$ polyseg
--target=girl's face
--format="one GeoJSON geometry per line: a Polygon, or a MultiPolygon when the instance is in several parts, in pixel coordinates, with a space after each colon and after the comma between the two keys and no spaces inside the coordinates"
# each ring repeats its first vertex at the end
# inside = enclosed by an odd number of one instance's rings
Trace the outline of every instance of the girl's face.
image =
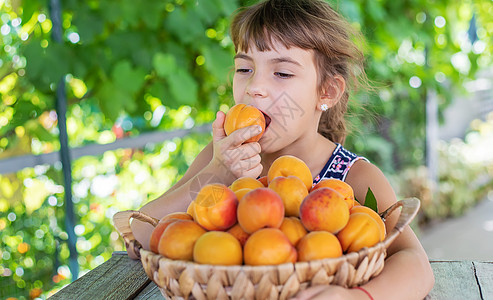
{"type": "Polygon", "coordinates": [[[320,112],[316,109],[319,98],[317,75],[313,51],[292,47],[288,49],[279,43],[274,43],[270,51],[259,52],[253,45],[248,52],[238,51],[235,57],[235,72],[233,82],[233,93],[236,104],[242,103],[253,105],[265,114],[267,128],[259,142],[263,152],[271,153],[286,147],[308,134],[317,133],[320,112]]]}

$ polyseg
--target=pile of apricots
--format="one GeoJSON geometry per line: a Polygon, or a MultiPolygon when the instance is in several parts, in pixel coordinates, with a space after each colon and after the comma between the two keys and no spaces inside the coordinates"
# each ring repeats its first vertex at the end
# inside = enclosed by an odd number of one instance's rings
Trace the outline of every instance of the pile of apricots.
{"type": "Polygon", "coordinates": [[[204,186],[188,207],[187,212],[174,212],[162,218],[151,234],[150,250],[171,259],[191,261],[202,264],[225,265],[271,265],[337,257],[349,252],[357,251],[365,247],[370,247],[384,239],[386,232],[384,223],[377,213],[368,207],[362,206],[355,200],[352,188],[344,182],[336,179],[324,179],[312,187],[312,177],[309,169],[303,161],[294,156],[286,155],[275,160],[269,169],[267,175],[258,179],[242,177],[234,181],[229,187],[222,184],[209,184],[204,186]]]}
{"type": "MultiPolygon", "coordinates": [[[[202,264],[225,265],[272,265],[337,257],[349,252],[372,246],[385,238],[386,231],[384,223],[377,213],[367,207],[362,206],[355,200],[352,188],[344,182],[336,179],[323,179],[312,187],[312,175],[307,165],[300,159],[294,156],[287,155],[277,158],[271,165],[266,176],[256,179],[248,177],[242,177],[234,181],[229,187],[222,184],[209,184],[202,187],[194,200],[190,203],[186,212],[174,212],[163,217],[153,231],[150,238],[150,250],[170,259],[192,261],[202,264]]],[[[271,119],[252,105],[237,104],[228,111],[225,118],[224,128],[227,136],[238,129],[253,125],[261,126],[263,132],[245,142],[259,141],[271,119]]]]}

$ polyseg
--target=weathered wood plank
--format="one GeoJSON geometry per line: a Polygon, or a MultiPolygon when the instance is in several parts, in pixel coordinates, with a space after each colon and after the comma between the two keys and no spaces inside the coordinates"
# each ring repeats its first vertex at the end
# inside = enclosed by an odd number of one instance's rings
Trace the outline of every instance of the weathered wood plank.
{"type": "Polygon", "coordinates": [[[481,290],[481,294],[484,300],[493,300],[493,262],[473,262],[476,272],[476,276],[480,286],[481,290]]]}
{"type": "Polygon", "coordinates": [[[465,299],[472,300],[478,299],[481,300],[480,290],[476,280],[474,265],[471,261],[431,261],[431,265],[435,276],[435,284],[429,295],[429,299],[438,300],[461,300],[465,299]]]}
{"type": "Polygon", "coordinates": [[[161,292],[158,287],[154,282],[150,282],[144,290],[140,292],[134,300],[161,300],[166,299],[161,292]]]}
{"type": "Polygon", "coordinates": [[[83,276],[53,295],[50,299],[133,299],[137,295],[151,282],[145,273],[142,266],[141,262],[137,260],[130,260],[126,254],[122,255],[117,253],[107,261],[83,276]]]}

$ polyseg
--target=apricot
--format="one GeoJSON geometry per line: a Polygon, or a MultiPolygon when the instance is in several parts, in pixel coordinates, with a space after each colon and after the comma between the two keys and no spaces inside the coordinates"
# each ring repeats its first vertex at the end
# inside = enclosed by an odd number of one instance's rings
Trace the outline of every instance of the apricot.
{"type": "Polygon", "coordinates": [[[187,213],[191,215],[194,220],[195,220],[194,213],[194,207],[195,203],[196,202],[192,201],[191,202],[187,208],[187,213]]]}
{"type": "Polygon", "coordinates": [[[253,106],[244,104],[235,104],[226,114],[224,124],[224,128],[226,135],[229,135],[236,130],[242,128],[247,127],[253,125],[259,125],[262,129],[261,133],[245,141],[246,142],[255,142],[259,140],[263,134],[265,130],[265,118],[262,112],[253,106]]]}
{"type": "Polygon", "coordinates": [[[163,222],[167,220],[168,219],[176,219],[189,220],[193,220],[193,218],[191,214],[183,212],[172,212],[174,213],[170,213],[161,218],[159,222],[163,222]]]}
{"type": "Polygon", "coordinates": [[[263,187],[268,187],[268,180],[267,176],[263,176],[259,178],[258,177],[258,181],[259,181],[265,186],[263,187]]]}
{"type": "Polygon", "coordinates": [[[376,244],[380,239],[380,230],[376,221],[368,213],[355,212],[350,215],[348,223],[337,235],[344,252],[354,252],[366,247],[370,247],[376,244]]]}
{"type": "Polygon", "coordinates": [[[200,236],[194,244],[193,253],[193,260],[200,264],[223,265],[241,265],[243,260],[242,247],[239,241],[234,236],[227,232],[219,231],[209,231],[200,236]]]}
{"type": "Polygon", "coordinates": [[[292,263],[296,262],[297,258],[297,254],[296,250],[287,237],[277,228],[263,228],[252,234],[246,242],[244,248],[244,262],[248,265],[274,265],[291,262],[292,263]]]}
{"type": "Polygon", "coordinates": [[[311,172],[307,165],[300,159],[294,156],[290,155],[285,155],[279,157],[273,162],[268,171],[267,177],[269,184],[275,177],[281,176],[286,177],[291,175],[296,176],[304,183],[308,191],[312,188],[313,180],[311,172]]]}
{"type": "Polygon", "coordinates": [[[325,231],[311,231],[301,239],[296,247],[298,254],[298,261],[306,261],[329,258],[333,258],[341,256],[343,254],[342,250],[341,245],[337,237],[333,234],[329,232],[325,231]]]}
{"type": "Polygon", "coordinates": [[[254,178],[248,177],[241,177],[237,179],[231,184],[230,189],[234,192],[240,189],[248,188],[250,189],[254,189],[264,187],[264,186],[261,182],[254,178]]]}
{"type": "Polygon", "coordinates": [[[206,232],[204,229],[195,222],[190,220],[176,220],[165,229],[158,243],[158,253],[168,258],[176,260],[184,260],[191,261],[193,258],[193,247],[198,238],[206,232]]]}
{"type": "Polygon", "coordinates": [[[335,234],[345,227],[349,219],[349,209],[342,195],[333,189],[329,188],[319,188],[308,194],[303,201],[300,207],[300,219],[305,228],[309,231],[315,231],[324,230],[335,234]]]}
{"type": "Polygon", "coordinates": [[[226,231],[229,233],[233,235],[240,243],[242,247],[243,247],[250,235],[244,231],[238,223],[226,231]]]}
{"type": "Polygon", "coordinates": [[[368,207],[359,205],[354,207],[350,210],[350,214],[357,213],[366,213],[370,215],[377,223],[379,228],[380,236],[380,237],[379,241],[383,241],[385,239],[386,233],[386,228],[385,224],[379,215],[375,211],[368,207]]]}
{"type": "Polygon", "coordinates": [[[285,217],[279,229],[285,234],[292,244],[294,246],[296,246],[300,239],[306,235],[307,233],[299,218],[295,217],[285,217]]]}
{"type": "Polygon", "coordinates": [[[279,228],[283,220],[285,212],[282,200],[279,195],[269,188],[258,188],[247,193],[238,204],[237,215],[238,222],[244,231],[250,234],[262,228],[266,227],[279,228]]]}
{"type": "Polygon", "coordinates": [[[238,202],[240,202],[244,195],[251,191],[253,189],[246,188],[242,188],[244,189],[240,189],[235,191],[234,192],[238,200],[238,202]]]}
{"type": "Polygon", "coordinates": [[[176,221],[181,219],[169,218],[162,221],[161,220],[153,230],[150,237],[150,243],[149,241],[150,250],[155,253],[158,253],[158,245],[161,237],[166,228],[171,224],[176,221]]]}
{"type": "Polygon", "coordinates": [[[301,204],[304,199],[308,194],[307,190],[304,183],[296,176],[291,175],[286,177],[276,177],[270,182],[268,187],[277,193],[281,198],[283,202],[285,210],[285,216],[292,216],[299,217],[299,208],[301,204]]]}
{"type": "Polygon", "coordinates": [[[193,216],[195,221],[207,230],[226,230],[232,226],[237,222],[237,211],[238,201],[235,193],[223,184],[209,184],[202,187],[193,203],[193,216]]]}
{"type": "Polygon", "coordinates": [[[344,198],[349,209],[351,209],[354,205],[354,192],[351,186],[345,182],[337,179],[331,178],[325,178],[320,181],[314,186],[312,187],[311,191],[313,191],[319,188],[324,187],[332,188],[333,189],[340,193],[344,198]]]}

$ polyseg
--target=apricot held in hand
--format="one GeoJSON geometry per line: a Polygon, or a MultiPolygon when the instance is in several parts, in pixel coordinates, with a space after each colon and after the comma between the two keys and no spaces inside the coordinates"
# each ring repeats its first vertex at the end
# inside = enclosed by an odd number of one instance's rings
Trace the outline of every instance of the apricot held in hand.
{"type": "Polygon", "coordinates": [[[236,130],[242,128],[247,127],[253,125],[259,125],[262,129],[261,133],[245,141],[248,142],[255,142],[259,140],[263,134],[265,130],[265,118],[263,113],[252,105],[241,104],[237,104],[232,107],[226,114],[224,125],[224,128],[226,135],[229,135],[236,130]]]}

